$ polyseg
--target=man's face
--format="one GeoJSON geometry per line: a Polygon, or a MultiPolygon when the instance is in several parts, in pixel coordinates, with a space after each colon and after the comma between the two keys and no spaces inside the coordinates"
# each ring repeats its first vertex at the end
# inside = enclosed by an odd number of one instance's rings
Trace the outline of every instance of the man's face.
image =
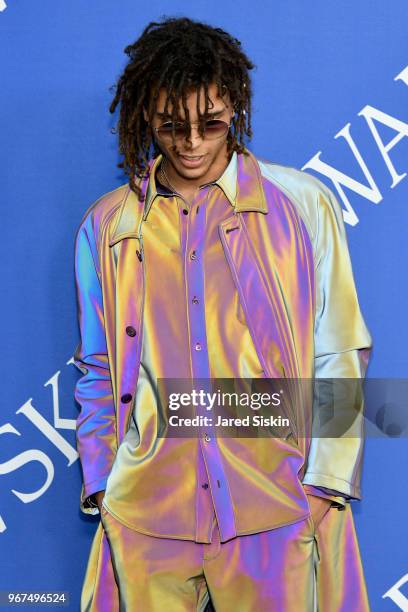
{"type": "MultiPolygon", "coordinates": [[[[215,138],[201,137],[198,132],[197,95],[199,95],[200,112],[204,113],[205,109],[204,88],[198,93],[196,89],[187,94],[186,104],[189,111],[189,118],[191,126],[191,132],[188,140],[183,137],[177,139],[174,148],[171,136],[161,136],[155,132],[155,139],[163,155],[167,157],[177,173],[185,179],[191,179],[195,182],[201,179],[205,180],[207,176],[217,171],[218,167],[222,167],[227,159],[227,141],[228,131],[220,137],[215,138]]],[[[212,83],[208,89],[209,103],[207,120],[218,119],[230,124],[234,113],[230,99],[227,92],[222,98],[218,96],[216,84],[212,83]]],[[[161,88],[157,103],[156,112],[153,118],[152,127],[157,128],[167,122],[172,121],[171,117],[172,107],[170,101],[168,107],[169,116],[164,114],[166,95],[166,90],[161,88]]],[[[180,99],[178,114],[178,121],[185,122],[184,110],[180,99]]],[[[146,121],[148,118],[146,112],[144,114],[146,121]]]]}

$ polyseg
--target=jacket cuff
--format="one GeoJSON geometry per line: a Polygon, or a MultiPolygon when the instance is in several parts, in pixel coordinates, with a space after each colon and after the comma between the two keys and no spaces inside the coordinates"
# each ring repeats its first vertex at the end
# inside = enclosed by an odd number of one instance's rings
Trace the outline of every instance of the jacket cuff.
{"type": "Polygon", "coordinates": [[[339,492],[339,494],[352,499],[361,500],[361,492],[360,487],[346,480],[323,474],[312,472],[307,472],[303,478],[302,482],[303,484],[332,489],[339,492]]]}
{"type": "Polygon", "coordinates": [[[81,492],[80,497],[80,509],[83,513],[95,515],[99,514],[99,510],[94,493],[101,491],[106,489],[107,479],[108,481],[108,476],[105,477],[87,484],[82,484],[81,492]]]}

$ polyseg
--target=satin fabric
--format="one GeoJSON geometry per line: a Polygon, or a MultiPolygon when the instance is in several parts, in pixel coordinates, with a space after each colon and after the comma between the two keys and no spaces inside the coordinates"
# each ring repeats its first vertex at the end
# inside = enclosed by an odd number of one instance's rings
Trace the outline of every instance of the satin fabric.
{"type": "MultiPolygon", "coordinates": [[[[211,486],[219,477],[209,478],[200,445],[178,439],[158,438],[156,432],[164,427],[157,404],[157,378],[189,379],[195,375],[193,354],[198,341],[202,352],[207,352],[205,369],[198,374],[214,377],[235,377],[250,378],[264,375],[251,339],[237,291],[228,267],[218,233],[218,225],[230,216],[234,204],[228,197],[236,180],[236,161],[235,157],[217,182],[202,186],[192,208],[181,196],[175,196],[162,186],[155,187],[157,196],[152,199],[142,230],[145,273],[145,292],[141,362],[132,417],[129,429],[118,451],[107,482],[104,504],[109,511],[126,525],[145,533],[171,537],[188,537],[188,529],[194,529],[195,541],[209,542],[214,512],[212,498],[221,503],[211,486]],[[196,255],[194,261],[188,257],[194,248],[196,255]]],[[[223,507],[219,502],[215,509],[221,522],[223,507]]],[[[257,503],[253,496],[249,496],[247,503],[257,503]]]]}
{"type": "MultiPolygon", "coordinates": [[[[259,161],[249,152],[237,156],[235,190],[231,195],[233,205],[230,216],[217,225],[219,238],[259,363],[265,378],[311,379],[316,377],[364,377],[372,342],[360,311],[347,246],[341,209],[334,196],[320,181],[294,169],[259,161]]],[[[146,291],[143,240],[140,230],[155,196],[150,179],[161,160],[152,160],[149,174],[142,181],[145,205],[125,186],[105,195],[87,211],[76,240],[76,273],[81,341],[75,354],[75,364],[84,374],[76,385],[76,397],[82,408],[77,423],[77,445],[85,478],[79,503],[83,512],[97,514],[91,494],[105,488],[119,447],[129,429],[141,363],[146,291]],[[136,334],[126,333],[130,325],[136,334]]],[[[355,419],[354,437],[312,438],[311,424],[321,406],[313,406],[313,397],[306,386],[302,396],[295,387],[286,408],[291,418],[287,437],[280,439],[219,439],[206,446],[202,438],[183,442],[183,456],[198,457],[198,448],[205,454],[217,516],[220,541],[224,544],[236,541],[236,537],[298,525],[310,517],[306,487],[324,487],[359,500],[363,443],[360,419],[355,419]],[[251,496],[258,504],[246,503],[251,496]]],[[[348,505],[343,513],[330,509],[326,516],[331,527],[325,535],[326,554],[320,558],[321,568],[332,588],[337,578],[343,575],[341,597],[350,602],[352,590],[359,592],[363,603],[365,588],[351,511],[348,505]]],[[[94,563],[102,536],[98,527],[89,562],[83,593],[99,592],[98,574],[111,572],[105,544],[100,562],[94,563]]],[[[184,513],[181,521],[172,523],[169,535],[173,540],[197,538],[195,521],[184,513]]],[[[167,505],[185,494],[186,483],[173,478],[174,470],[163,484],[172,490],[166,500],[167,505]]],[[[193,353],[194,371],[205,376],[210,374],[205,350],[193,353]]],[[[158,470],[165,474],[165,465],[175,466],[170,454],[159,456],[158,470]]],[[[138,499],[151,490],[151,482],[139,481],[138,499]]],[[[149,511],[161,503],[163,488],[158,486],[156,498],[149,511]]],[[[323,605],[333,593],[321,584],[323,605]]],[[[197,483],[187,485],[191,500],[197,483]]],[[[156,529],[160,523],[151,515],[151,527],[156,529]]]]}
{"type": "MultiPolygon", "coordinates": [[[[129,428],[118,450],[106,486],[103,506],[125,525],[144,533],[165,537],[189,537],[186,527],[194,520],[194,541],[210,543],[214,499],[217,520],[222,524],[224,507],[211,483],[217,482],[216,489],[221,485],[217,474],[207,476],[212,464],[204,459],[201,445],[170,438],[158,438],[157,431],[164,427],[158,407],[157,379],[171,378],[188,379],[195,375],[193,358],[196,342],[200,341],[201,352],[208,352],[208,370],[211,378],[257,378],[265,376],[254,347],[240,299],[226,260],[218,232],[218,225],[229,217],[233,209],[237,167],[235,154],[222,176],[214,183],[202,186],[192,206],[157,182],[157,170],[152,177],[156,197],[150,195],[150,206],[142,227],[145,276],[145,294],[141,362],[132,417],[129,428]],[[196,253],[195,260],[188,259],[193,247],[196,253]],[[197,217],[205,219],[201,224],[197,217]]],[[[231,476],[228,464],[225,471],[226,487],[241,488],[238,513],[253,517],[246,530],[255,532],[260,526],[256,519],[259,497],[256,490],[245,484],[263,476],[255,453],[268,452],[267,445],[251,439],[245,447],[252,447],[257,469],[251,472],[248,465],[241,479],[241,467],[231,476]]],[[[330,499],[344,505],[337,497],[305,484],[307,492],[330,499]]],[[[241,381],[240,392],[251,392],[250,385],[241,381]]],[[[268,506],[263,506],[262,513],[268,513],[268,506]]],[[[273,441],[269,450],[273,454],[273,441]]]]}
{"type": "Polygon", "coordinates": [[[102,612],[170,610],[175,612],[187,610],[204,610],[210,594],[215,609],[220,612],[234,610],[279,612],[292,610],[308,612],[366,612],[370,610],[352,515],[351,506],[347,505],[345,512],[328,511],[316,529],[311,516],[292,525],[254,535],[242,536],[221,544],[216,521],[212,524],[213,535],[211,544],[152,537],[139,533],[124,526],[104,509],[92,544],[81,599],[81,612],[102,612]],[[333,554],[333,545],[338,547],[338,554],[333,554]],[[119,593],[117,582],[121,585],[119,593]]]}
{"type": "MultiPolygon", "coordinates": [[[[285,376],[302,378],[346,376],[356,378],[364,376],[372,341],[360,311],[351,268],[341,210],[332,193],[315,178],[294,169],[258,161],[251,153],[238,155],[233,209],[229,218],[219,224],[219,235],[230,271],[235,284],[260,364],[267,377],[285,376]]],[[[78,232],[76,244],[76,273],[81,341],[75,354],[75,363],[84,374],[76,385],[76,398],[82,407],[77,421],[77,445],[84,474],[80,505],[83,512],[98,513],[90,498],[95,491],[105,489],[116,453],[129,427],[134,396],[140,367],[145,292],[142,236],[139,230],[155,195],[148,175],[142,182],[143,192],[148,194],[144,206],[125,185],[105,196],[89,209],[78,232]],[[137,332],[131,338],[125,331],[130,324],[137,332]]],[[[254,479],[242,479],[243,473],[258,469],[257,456],[273,457],[266,467],[270,476],[257,482],[256,491],[261,503],[275,503],[269,518],[255,517],[260,527],[265,529],[303,518],[308,513],[304,485],[326,487],[355,498],[361,498],[360,483],[363,445],[360,422],[356,419],[354,435],[337,439],[311,438],[313,395],[295,396],[287,407],[291,425],[291,436],[277,441],[272,452],[270,446],[253,453],[256,444],[246,448],[226,439],[213,446],[213,467],[229,465],[236,474],[236,501],[226,495],[222,503],[226,513],[229,508],[229,522],[222,531],[224,539],[250,530],[255,518],[250,514],[237,516],[232,510],[246,494],[242,484],[254,485],[254,479]],[[245,471],[235,462],[234,456],[240,456],[246,465],[245,471]]],[[[210,372],[202,356],[196,354],[197,372],[205,376],[210,372]]],[[[160,156],[151,162],[151,175],[160,162],[160,156]]],[[[192,527],[183,533],[194,539],[192,527]]],[[[197,451],[192,445],[190,453],[194,457],[197,451]]],[[[259,446],[266,441],[255,440],[259,446]]]]}

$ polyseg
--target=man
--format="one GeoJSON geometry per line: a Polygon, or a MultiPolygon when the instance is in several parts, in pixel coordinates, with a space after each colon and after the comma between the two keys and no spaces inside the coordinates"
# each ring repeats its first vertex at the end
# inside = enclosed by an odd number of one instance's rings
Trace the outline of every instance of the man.
{"type": "Polygon", "coordinates": [[[212,424],[199,426],[197,435],[179,438],[160,434],[168,424],[161,407],[158,380],[262,379],[363,378],[372,342],[359,309],[341,210],[332,192],[316,178],[292,168],[260,161],[243,145],[244,136],[251,137],[251,70],[253,66],[235,39],[221,29],[183,18],[148,24],[140,38],[125,50],[130,59],[119,81],[110,112],[120,103],[119,142],[129,183],[103,196],[86,212],[76,239],[76,272],[81,338],[74,361],[84,375],[78,382],[75,396],[82,408],[77,421],[77,443],[84,475],[80,504],[83,512],[102,515],[91,550],[81,598],[81,610],[203,610],[210,598],[216,611],[368,610],[367,593],[349,500],[361,498],[361,419],[354,419],[354,436],[310,437],[311,418],[320,408],[313,392],[298,390],[284,406],[290,422],[279,436],[217,437],[212,424]]]}

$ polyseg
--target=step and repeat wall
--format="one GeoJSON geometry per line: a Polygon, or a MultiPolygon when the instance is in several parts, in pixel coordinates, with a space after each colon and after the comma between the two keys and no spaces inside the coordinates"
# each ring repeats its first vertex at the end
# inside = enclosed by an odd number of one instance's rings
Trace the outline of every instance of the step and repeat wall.
{"type": "MultiPolygon", "coordinates": [[[[0,591],[60,591],[70,593],[68,609],[78,610],[82,583],[91,544],[99,519],[79,512],[81,472],[75,445],[75,421],[79,411],[72,394],[79,373],[71,362],[78,339],[73,264],[74,235],[85,211],[98,197],[126,181],[118,167],[117,136],[111,133],[117,119],[108,112],[113,86],[127,59],[122,49],[137,38],[148,22],[166,15],[187,16],[227,29],[238,38],[257,67],[252,73],[254,91],[252,151],[261,158],[302,169],[319,178],[335,192],[342,206],[361,308],[375,344],[367,376],[388,382],[408,378],[408,228],[408,8],[405,1],[312,2],[275,0],[269,2],[157,0],[153,3],[99,0],[0,0],[0,102],[1,300],[0,527],[0,591]]],[[[352,502],[372,611],[408,611],[408,441],[406,428],[387,425],[389,403],[385,394],[366,443],[361,502],[352,502]]],[[[403,400],[392,411],[405,411],[403,400]]]]}

